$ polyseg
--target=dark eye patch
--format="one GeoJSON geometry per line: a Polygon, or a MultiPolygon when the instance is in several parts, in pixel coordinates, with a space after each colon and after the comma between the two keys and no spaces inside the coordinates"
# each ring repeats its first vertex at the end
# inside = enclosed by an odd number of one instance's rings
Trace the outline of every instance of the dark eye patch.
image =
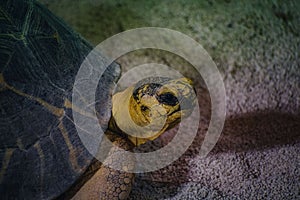
{"type": "Polygon", "coordinates": [[[141,107],[141,111],[143,111],[143,112],[149,109],[147,106],[142,105],[141,107]]]}
{"type": "Polygon", "coordinates": [[[171,93],[167,92],[169,93],[160,94],[162,95],[157,96],[157,99],[160,103],[172,106],[176,106],[174,105],[178,104],[178,100],[177,97],[176,97],[171,93]]]}

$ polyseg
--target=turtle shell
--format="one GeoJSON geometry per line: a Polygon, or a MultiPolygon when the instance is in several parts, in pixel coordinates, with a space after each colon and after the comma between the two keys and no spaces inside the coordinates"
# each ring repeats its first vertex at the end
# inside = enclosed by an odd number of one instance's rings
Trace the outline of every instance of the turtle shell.
{"type": "MultiPolygon", "coordinates": [[[[0,0],[0,7],[0,145],[0,193],[2,199],[51,199],[57,197],[66,191],[85,171],[90,164],[93,158],[82,144],[73,123],[71,100],[73,86],[76,74],[82,62],[91,50],[92,46],[71,29],[60,19],[55,16],[47,9],[35,1],[12,0],[4,1],[0,0]]],[[[105,130],[111,114],[111,91],[120,74],[120,66],[114,63],[104,73],[96,93],[100,98],[98,103],[101,107],[101,126],[105,130]]]]}

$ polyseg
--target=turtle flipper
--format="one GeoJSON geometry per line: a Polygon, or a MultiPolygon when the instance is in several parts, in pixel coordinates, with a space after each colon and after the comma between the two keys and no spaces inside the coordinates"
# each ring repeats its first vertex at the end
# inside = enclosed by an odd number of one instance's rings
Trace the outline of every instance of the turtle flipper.
{"type": "Polygon", "coordinates": [[[134,168],[134,158],[125,161],[120,153],[120,149],[116,147],[122,148],[126,150],[130,150],[133,148],[133,144],[128,140],[117,135],[107,130],[106,135],[112,142],[115,146],[111,148],[105,161],[106,165],[103,164],[98,170],[80,189],[75,195],[72,199],[76,200],[83,199],[127,199],[130,193],[132,186],[134,178],[134,173],[124,172],[134,168]],[[119,171],[107,166],[114,164],[112,163],[117,162],[121,163],[122,167],[125,171],[119,171]]]}

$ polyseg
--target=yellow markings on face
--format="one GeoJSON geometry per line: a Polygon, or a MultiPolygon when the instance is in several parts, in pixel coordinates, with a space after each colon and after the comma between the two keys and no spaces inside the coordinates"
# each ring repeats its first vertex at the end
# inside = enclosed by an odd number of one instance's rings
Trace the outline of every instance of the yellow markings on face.
{"type": "Polygon", "coordinates": [[[12,155],[15,149],[13,148],[8,148],[5,150],[5,154],[4,157],[2,161],[2,166],[0,172],[0,183],[2,182],[3,178],[4,175],[6,171],[10,161],[12,155]]]}
{"type": "Polygon", "coordinates": [[[129,107],[129,112],[132,119],[137,125],[141,126],[145,126],[151,123],[152,121],[154,116],[152,115],[155,113],[151,113],[151,107],[152,109],[155,105],[159,105],[159,103],[155,97],[153,96],[144,95],[142,98],[139,93],[139,102],[138,102],[132,97],[130,98],[129,107]]]}
{"type": "Polygon", "coordinates": [[[69,137],[69,136],[68,132],[64,126],[62,121],[61,120],[58,126],[59,129],[62,134],[63,137],[69,150],[69,160],[71,164],[74,171],[79,173],[80,171],[81,173],[80,165],[79,167],[78,162],[76,156],[76,149],[74,149],[73,145],[69,137]]]}
{"type": "MultiPolygon", "coordinates": [[[[180,122],[182,117],[188,116],[183,113],[187,111],[190,112],[193,108],[193,102],[189,107],[185,107],[183,111],[180,104],[183,99],[193,101],[192,93],[193,95],[194,93],[191,79],[183,78],[179,79],[173,80],[168,81],[154,89],[155,93],[150,95],[148,93],[150,85],[147,84],[139,88],[135,97],[131,97],[129,105],[129,110],[131,119],[138,125],[142,127],[147,125],[151,123],[153,119],[157,119],[163,116],[166,116],[166,121],[162,128],[156,133],[148,137],[144,138],[135,137],[129,134],[128,133],[128,138],[137,146],[145,143],[150,140],[154,140],[166,131],[176,126],[180,122]],[[168,101],[163,102],[161,95],[171,95],[169,104],[168,101]],[[177,103],[175,98],[177,98],[177,103]]],[[[155,126],[151,126],[151,128],[155,128],[155,126]]],[[[114,119],[118,121],[120,119],[114,119]]],[[[125,118],[125,122],[127,121],[125,118]]]]}
{"type": "MultiPolygon", "coordinates": [[[[147,134],[153,136],[152,132],[144,134],[146,132],[142,132],[149,130],[147,128],[143,129],[143,127],[149,125],[152,119],[148,119],[142,114],[140,105],[134,100],[132,96],[134,88],[132,87],[128,87],[127,89],[122,92],[116,93],[112,98],[112,102],[113,104],[112,109],[112,113],[117,126],[126,134],[127,134],[128,138],[137,146],[144,143],[150,139],[148,138],[138,138],[131,135],[132,134],[140,134],[144,136],[147,134]],[[142,130],[139,129],[142,128],[142,130]]],[[[113,127],[109,127],[114,131],[113,127]]],[[[149,99],[147,100],[151,101],[153,100],[149,99]]]]}

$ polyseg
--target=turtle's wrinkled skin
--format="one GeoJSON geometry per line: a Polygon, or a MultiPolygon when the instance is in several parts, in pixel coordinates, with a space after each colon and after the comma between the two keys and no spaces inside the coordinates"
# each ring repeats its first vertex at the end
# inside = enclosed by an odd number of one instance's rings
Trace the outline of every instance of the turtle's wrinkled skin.
{"type": "MultiPolygon", "coordinates": [[[[82,186],[78,189],[71,188],[70,191],[61,196],[61,199],[63,199],[71,197],[75,200],[86,199],[127,199],[131,191],[132,186],[134,177],[134,173],[129,173],[112,169],[102,164],[97,170],[92,177],[89,177],[82,186]]],[[[125,138],[120,136],[118,133],[108,130],[104,133],[112,142],[115,146],[110,151],[105,161],[109,165],[113,163],[121,162],[123,168],[127,168],[128,170],[132,170],[134,166],[134,158],[127,160],[122,159],[119,155],[119,150],[115,147],[120,147],[126,150],[133,150],[133,144],[125,138]]]]}
{"type": "MultiPolygon", "coordinates": [[[[109,127],[105,134],[112,142],[115,146],[110,151],[105,161],[109,165],[115,165],[113,163],[122,163],[122,168],[126,171],[132,171],[135,164],[135,160],[133,156],[128,160],[124,159],[115,147],[120,147],[126,150],[133,150],[134,147],[155,139],[165,132],[179,123],[182,117],[187,117],[192,111],[195,105],[196,98],[193,94],[194,91],[191,80],[184,78],[172,80],[160,77],[155,77],[142,80],[133,86],[126,89],[122,92],[117,93],[113,97],[113,114],[109,124],[109,127]],[[162,113],[167,117],[163,128],[152,136],[141,138],[130,136],[131,132],[125,132],[118,126],[123,123],[132,126],[129,119],[132,118],[134,123],[142,127],[154,118],[159,118],[161,114],[156,105],[160,105],[166,112],[162,113]],[[133,113],[128,119],[125,112],[133,113]],[[142,107],[146,107],[150,109],[154,110],[154,113],[142,107]],[[125,103],[128,98],[130,100],[125,103]]],[[[76,192],[72,199],[127,199],[130,193],[133,182],[134,174],[128,173],[112,169],[106,166],[101,166],[95,174],[89,179],[85,183],[79,190],[72,189],[72,193],[76,192]]],[[[133,130],[130,126],[129,131],[133,130]]],[[[145,132],[146,135],[150,133],[145,132]]]]}
{"type": "MultiPolygon", "coordinates": [[[[76,112],[84,115],[78,107],[72,107],[71,99],[73,86],[76,74],[83,60],[92,49],[89,44],[60,20],[38,3],[34,1],[13,0],[15,1],[0,1],[0,125],[0,161],[1,165],[0,176],[0,193],[2,199],[127,199],[133,183],[134,174],[115,170],[105,166],[94,159],[81,142],[74,125],[72,113],[76,112]]],[[[134,159],[124,160],[118,156],[118,147],[130,151],[136,146],[156,138],[165,131],[179,123],[181,116],[186,117],[193,108],[194,100],[189,94],[193,91],[190,80],[186,79],[171,80],[164,78],[153,78],[142,81],[120,93],[111,98],[113,87],[119,78],[121,71],[119,65],[113,63],[105,72],[101,78],[96,93],[97,98],[96,107],[100,124],[106,135],[115,145],[108,153],[105,162],[121,162],[123,169],[134,169],[134,159]],[[150,137],[142,138],[132,137],[118,126],[128,120],[121,115],[124,110],[116,110],[128,96],[130,101],[126,108],[130,113],[134,123],[141,126],[147,125],[156,114],[165,115],[167,120],[161,131],[150,137]],[[167,112],[162,113],[157,107],[158,105],[167,112]],[[149,114],[150,107],[153,117],[149,114]],[[114,109],[112,117],[112,105],[114,109]]]]}

